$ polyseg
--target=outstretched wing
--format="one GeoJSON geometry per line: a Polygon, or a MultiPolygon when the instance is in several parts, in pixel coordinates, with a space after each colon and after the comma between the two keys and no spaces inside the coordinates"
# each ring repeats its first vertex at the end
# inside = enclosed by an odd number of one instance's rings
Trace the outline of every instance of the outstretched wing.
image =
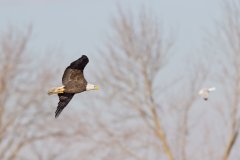
{"type": "Polygon", "coordinates": [[[63,86],[64,85],[68,85],[66,84],[70,81],[78,81],[78,82],[82,81],[82,83],[86,83],[86,81],[84,77],[83,71],[85,67],[89,61],[88,57],[84,55],[83,56],[70,64],[70,66],[68,66],[64,72],[62,79],[63,86]]]}
{"type": "Polygon", "coordinates": [[[74,95],[73,93],[60,93],[59,95],[58,93],[59,99],[59,100],[56,112],[55,113],[55,118],[57,118],[60,114],[62,111],[67,105],[71,100],[74,95]]]}
{"type": "Polygon", "coordinates": [[[66,68],[69,69],[75,69],[83,71],[85,67],[89,61],[88,57],[86,55],[82,55],[80,58],[70,64],[71,65],[66,68]]]}

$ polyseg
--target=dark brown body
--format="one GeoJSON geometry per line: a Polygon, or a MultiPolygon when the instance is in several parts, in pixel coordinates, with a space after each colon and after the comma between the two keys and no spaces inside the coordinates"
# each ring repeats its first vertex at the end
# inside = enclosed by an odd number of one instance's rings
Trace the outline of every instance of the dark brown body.
{"type": "Polygon", "coordinates": [[[65,70],[63,77],[62,82],[64,86],[64,93],[80,93],[84,91],[86,91],[86,89],[87,81],[85,79],[82,71],[75,69],[69,69],[65,70]]]}

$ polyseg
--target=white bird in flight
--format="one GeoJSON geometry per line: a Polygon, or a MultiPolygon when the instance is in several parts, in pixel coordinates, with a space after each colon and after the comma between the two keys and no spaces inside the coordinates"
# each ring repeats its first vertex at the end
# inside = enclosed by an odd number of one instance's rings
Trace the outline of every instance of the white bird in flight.
{"type": "Polygon", "coordinates": [[[208,88],[204,88],[198,91],[200,92],[198,92],[199,96],[201,96],[206,102],[208,99],[209,94],[211,91],[215,91],[217,89],[215,87],[212,87],[208,88]]]}

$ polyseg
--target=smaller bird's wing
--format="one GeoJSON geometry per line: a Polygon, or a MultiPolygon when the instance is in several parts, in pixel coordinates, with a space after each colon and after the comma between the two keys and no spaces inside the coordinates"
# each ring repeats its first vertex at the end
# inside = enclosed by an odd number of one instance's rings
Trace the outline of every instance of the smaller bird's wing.
{"type": "Polygon", "coordinates": [[[59,95],[58,93],[59,99],[59,100],[56,112],[55,113],[55,118],[57,118],[60,114],[62,111],[67,105],[71,100],[74,95],[73,93],[60,93],[59,95]]]}
{"type": "Polygon", "coordinates": [[[215,87],[212,87],[208,88],[208,90],[209,92],[214,91],[217,89],[215,87]]]}

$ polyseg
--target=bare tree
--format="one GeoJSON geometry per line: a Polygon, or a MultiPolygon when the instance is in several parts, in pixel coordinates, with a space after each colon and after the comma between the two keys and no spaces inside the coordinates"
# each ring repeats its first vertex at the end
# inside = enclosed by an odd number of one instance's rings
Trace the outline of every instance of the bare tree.
{"type": "Polygon", "coordinates": [[[69,130],[73,130],[71,132],[62,129],[67,122],[61,122],[61,126],[54,121],[53,115],[55,108],[50,108],[51,104],[47,98],[46,92],[49,86],[49,84],[53,79],[56,74],[56,68],[46,64],[46,59],[40,60],[37,54],[30,54],[29,45],[32,29],[30,26],[26,31],[19,31],[15,28],[11,27],[8,31],[0,35],[0,159],[5,160],[10,160],[19,159],[22,157],[28,158],[32,154],[36,154],[32,151],[30,146],[37,142],[41,141],[40,149],[45,142],[46,146],[46,140],[53,139],[60,141],[67,137],[77,133],[79,134],[79,129],[69,126],[69,130]],[[47,68],[51,67],[52,71],[47,68]],[[25,150],[28,154],[24,153],[25,150]]]}
{"type": "Polygon", "coordinates": [[[177,113],[175,113],[178,118],[176,122],[176,129],[175,140],[177,143],[174,149],[178,152],[177,156],[179,160],[184,160],[191,159],[190,157],[188,148],[191,147],[192,143],[189,143],[190,136],[192,131],[195,124],[199,123],[199,118],[195,118],[193,119],[190,115],[194,114],[192,111],[193,107],[199,107],[195,105],[194,105],[198,99],[200,99],[199,95],[198,94],[199,89],[203,87],[205,84],[209,75],[211,69],[212,68],[207,65],[207,61],[203,62],[203,57],[199,56],[198,55],[197,60],[193,58],[193,56],[186,60],[192,62],[190,63],[185,63],[189,66],[191,66],[187,71],[187,75],[181,78],[182,80],[179,85],[181,89],[174,93],[171,93],[169,101],[169,107],[174,109],[173,110],[177,113]],[[184,89],[184,94],[182,94],[181,95],[183,87],[184,89]],[[171,99],[176,99],[172,102],[171,99]]]}
{"type": "Polygon", "coordinates": [[[170,53],[174,43],[173,39],[168,37],[169,35],[164,34],[162,26],[158,24],[158,19],[152,17],[151,15],[144,11],[139,14],[138,18],[134,18],[133,14],[126,14],[121,10],[119,10],[119,17],[113,20],[114,35],[110,40],[106,48],[102,50],[101,58],[100,60],[104,65],[99,66],[100,74],[97,74],[97,79],[106,93],[101,97],[105,105],[118,106],[117,111],[113,111],[115,116],[112,120],[117,122],[112,124],[99,120],[101,128],[107,132],[114,139],[114,144],[123,149],[125,153],[134,159],[151,159],[155,156],[159,157],[160,153],[164,153],[168,160],[173,160],[174,156],[171,147],[169,138],[166,133],[160,113],[161,108],[162,106],[159,100],[159,91],[164,87],[159,80],[159,76],[160,72],[168,62],[170,53]],[[156,154],[152,157],[146,153],[155,152],[156,154]],[[147,148],[144,151],[145,155],[140,152],[141,148],[147,148]],[[144,141],[144,138],[139,138],[142,136],[147,137],[148,141],[144,141]],[[116,136],[120,134],[122,137],[116,136]]]}
{"type": "MultiPolygon", "coordinates": [[[[198,111],[192,109],[198,99],[198,90],[204,85],[208,78],[211,71],[211,67],[206,59],[206,55],[198,56],[194,59],[194,55],[189,56],[186,63],[188,68],[187,72],[183,72],[170,80],[161,74],[167,67],[174,43],[173,37],[169,38],[163,30],[163,27],[157,23],[157,19],[154,19],[152,15],[142,11],[137,18],[132,14],[128,13],[124,13],[121,9],[117,18],[113,20],[113,34],[106,46],[101,52],[100,62],[105,65],[98,65],[97,79],[104,91],[103,95],[100,97],[100,101],[108,108],[108,114],[97,119],[99,129],[106,132],[105,138],[101,138],[101,142],[105,141],[113,150],[117,150],[121,153],[112,153],[111,156],[123,154],[129,159],[179,159],[184,160],[198,158],[201,153],[205,152],[210,145],[200,144],[206,146],[200,151],[195,145],[196,135],[190,134],[196,124],[203,124],[198,111]],[[200,154],[193,155],[198,152],[192,152],[194,147],[200,154]],[[103,117],[110,117],[107,120],[103,117]],[[164,157],[162,153],[166,153],[164,157]]],[[[205,142],[207,138],[203,137],[198,137],[205,142]]],[[[201,129],[199,132],[204,134],[205,130],[201,129]]],[[[205,125],[206,134],[209,133],[205,125]]],[[[177,68],[177,63],[174,67],[177,68]]]]}
{"type": "MultiPolygon", "coordinates": [[[[238,123],[239,119],[239,108],[240,98],[239,100],[240,92],[240,44],[240,18],[239,20],[240,12],[240,2],[236,0],[230,0],[232,1],[223,2],[223,17],[222,21],[217,23],[217,33],[215,37],[211,37],[215,43],[215,47],[214,49],[218,56],[216,59],[219,59],[220,73],[220,82],[224,87],[225,92],[224,97],[224,104],[221,108],[223,122],[225,128],[227,128],[223,131],[225,134],[224,139],[224,146],[225,144],[224,150],[222,153],[222,159],[225,160],[230,159],[230,154],[234,149],[234,145],[237,139],[239,127],[238,123]]],[[[240,155],[239,154],[235,154],[233,158],[240,155]]]]}

